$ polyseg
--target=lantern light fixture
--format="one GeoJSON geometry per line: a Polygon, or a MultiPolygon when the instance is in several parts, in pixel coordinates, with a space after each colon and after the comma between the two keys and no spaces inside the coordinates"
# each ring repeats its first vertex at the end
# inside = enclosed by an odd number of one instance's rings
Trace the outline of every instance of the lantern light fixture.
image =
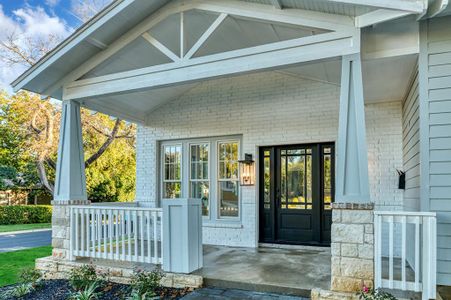
{"type": "Polygon", "coordinates": [[[251,186],[255,184],[255,163],[253,159],[252,154],[247,154],[246,152],[244,160],[240,160],[239,162],[240,170],[240,185],[243,186],[251,186]]]}

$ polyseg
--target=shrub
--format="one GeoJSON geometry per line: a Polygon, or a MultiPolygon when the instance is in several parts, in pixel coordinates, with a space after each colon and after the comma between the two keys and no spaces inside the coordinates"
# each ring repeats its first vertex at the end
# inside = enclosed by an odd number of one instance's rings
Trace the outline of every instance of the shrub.
{"type": "Polygon", "coordinates": [[[379,290],[372,289],[365,286],[363,286],[361,291],[358,295],[360,300],[397,300],[397,298],[390,294],[386,292],[379,290]]]}
{"type": "Polygon", "coordinates": [[[157,289],[161,288],[160,281],[164,275],[158,270],[154,270],[150,272],[147,272],[140,270],[134,272],[131,282],[132,292],[132,299],[149,299],[155,296],[157,289]]]}
{"type": "Polygon", "coordinates": [[[89,300],[98,299],[99,293],[95,292],[98,287],[98,282],[94,282],[84,289],[80,291],[78,291],[74,293],[70,296],[70,299],[77,300],[89,300]]]}
{"type": "Polygon", "coordinates": [[[12,290],[11,294],[16,298],[21,298],[33,291],[31,284],[28,284],[24,283],[17,286],[12,290]]]}
{"type": "Polygon", "coordinates": [[[0,225],[26,224],[43,223],[50,223],[52,215],[52,206],[46,205],[31,205],[29,206],[0,206],[0,225]]]}
{"type": "Polygon", "coordinates": [[[94,266],[90,265],[83,265],[72,269],[69,276],[69,282],[74,289],[79,291],[84,289],[88,289],[94,282],[96,285],[96,287],[100,285],[100,283],[104,281],[104,278],[96,273],[94,266]]]}
{"type": "Polygon", "coordinates": [[[20,280],[22,283],[26,283],[31,284],[31,286],[34,288],[38,288],[36,287],[40,286],[42,278],[42,274],[37,270],[33,268],[25,268],[27,269],[23,269],[20,274],[20,280]]]}

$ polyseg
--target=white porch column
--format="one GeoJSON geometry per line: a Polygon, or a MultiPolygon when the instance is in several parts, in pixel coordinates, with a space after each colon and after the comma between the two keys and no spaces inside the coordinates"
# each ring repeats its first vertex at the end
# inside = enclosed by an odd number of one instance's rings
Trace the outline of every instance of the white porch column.
{"type": "Polygon", "coordinates": [[[337,148],[336,197],[336,202],[349,203],[370,203],[369,189],[368,168],[368,161],[366,140],[365,117],[362,74],[360,54],[355,54],[342,57],[342,70],[339,121],[339,127],[337,148]]]}
{"type": "Polygon", "coordinates": [[[53,257],[60,259],[69,259],[70,229],[69,205],[80,204],[89,204],[87,198],[86,183],[82,137],[82,131],[80,113],[80,104],[74,101],[63,101],[60,130],[60,137],[58,149],[58,155],[55,180],[54,200],[52,202],[53,207],[52,226],[52,235],[53,257]]]}

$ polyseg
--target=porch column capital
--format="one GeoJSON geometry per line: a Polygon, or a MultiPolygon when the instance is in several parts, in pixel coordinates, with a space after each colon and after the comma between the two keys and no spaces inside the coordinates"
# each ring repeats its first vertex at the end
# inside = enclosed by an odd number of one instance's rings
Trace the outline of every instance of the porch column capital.
{"type": "Polygon", "coordinates": [[[76,201],[82,202],[87,200],[86,181],[84,159],[84,153],[82,139],[82,131],[80,113],[80,103],[70,100],[68,101],[63,101],[60,130],[60,136],[58,150],[58,155],[55,181],[54,202],[59,203],[70,203],[76,201]]]}
{"type": "Polygon", "coordinates": [[[369,189],[368,166],[368,159],[366,139],[364,102],[362,74],[360,53],[342,57],[342,69],[339,120],[337,148],[337,159],[336,202],[357,203],[366,203],[370,202],[369,189]]]}

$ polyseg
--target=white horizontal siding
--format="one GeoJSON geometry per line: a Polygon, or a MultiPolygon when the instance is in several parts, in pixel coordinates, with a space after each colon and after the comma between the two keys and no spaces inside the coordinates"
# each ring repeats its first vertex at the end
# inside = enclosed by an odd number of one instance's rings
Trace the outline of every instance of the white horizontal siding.
{"type": "Polygon", "coordinates": [[[427,194],[429,203],[429,210],[437,212],[438,247],[437,252],[438,260],[437,264],[438,284],[451,285],[451,17],[433,18],[428,21],[426,35],[423,41],[427,53],[422,53],[426,58],[427,67],[423,68],[426,72],[424,78],[428,80],[426,85],[427,105],[427,114],[426,123],[429,145],[428,168],[429,189],[427,194]]]}

